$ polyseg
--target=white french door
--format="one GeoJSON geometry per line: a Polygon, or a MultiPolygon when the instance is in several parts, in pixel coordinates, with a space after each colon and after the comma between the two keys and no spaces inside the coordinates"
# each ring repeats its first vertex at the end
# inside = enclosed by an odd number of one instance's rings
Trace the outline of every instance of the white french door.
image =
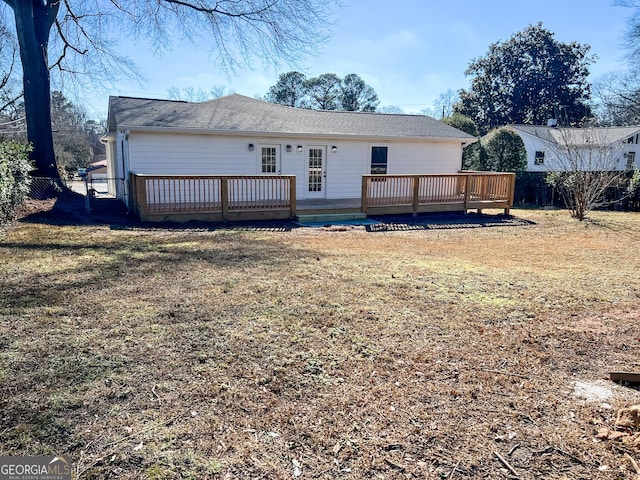
{"type": "Polygon", "coordinates": [[[326,182],[326,146],[307,146],[307,175],[306,198],[325,198],[326,182]]]}

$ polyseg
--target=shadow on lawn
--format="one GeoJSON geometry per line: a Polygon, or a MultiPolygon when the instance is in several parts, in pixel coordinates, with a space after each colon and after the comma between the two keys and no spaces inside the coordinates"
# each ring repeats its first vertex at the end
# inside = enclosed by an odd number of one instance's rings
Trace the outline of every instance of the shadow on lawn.
{"type": "Polygon", "coordinates": [[[371,218],[381,223],[366,226],[366,230],[370,232],[404,231],[419,230],[464,229],[471,228],[503,227],[508,226],[519,227],[532,225],[536,224],[531,221],[509,215],[495,214],[494,215],[473,213],[454,212],[452,213],[428,213],[415,216],[409,215],[385,216],[373,217],[371,218]]]}
{"type": "MultiPolygon", "coordinates": [[[[116,199],[104,198],[91,199],[91,213],[86,213],[85,196],[71,192],[66,192],[59,196],[52,209],[31,214],[22,218],[20,222],[70,226],[87,225],[107,225],[114,230],[155,229],[169,231],[184,230],[211,231],[222,230],[286,232],[301,228],[307,228],[288,220],[275,220],[232,222],[205,222],[193,221],[184,223],[170,222],[158,223],[142,222],[133,215],[129,213],[123,203],[116,199]]],[[[509,226],[517,227],[533,225],[534,222],[508,215],[450,212],[448,213],[425,213],[417,215],[390,215],[369,217],[380,223],[364,226],[365,231],[373,233],[395,231],[457,229],[509,226]]],[[[332,226],[329,222],[326,226],[332,226]]]]}

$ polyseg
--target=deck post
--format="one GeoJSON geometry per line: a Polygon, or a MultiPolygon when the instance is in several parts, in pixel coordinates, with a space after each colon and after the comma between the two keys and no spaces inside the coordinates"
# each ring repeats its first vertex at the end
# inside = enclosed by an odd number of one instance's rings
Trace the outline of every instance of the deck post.
{"type": "Polygon", "coordinates": [[[413,215],[414,217],[418,215],[419,197],[420,175],[412,175],[413,185],[413,215]]]}
{"type": "Polygon", "coordinates": [[[470,197],[470,187],[471,187],[470,183],[471,174],[463,174],[465,179],[464,202],[464,212],[467,213],[469,206],[468,208],[470,197]]]}
{"type": "Polygon", "coordinates": [[[135,213],[133,214],[139,215],[139,211],[137,207],[137,202],[136,197],[137,187],[135,182],[136,180],[136,175],[130,171],[129,176],[129,190],[127,191],[126,198],[127,207],[129,211],[135,213]]]}
{"type": "Polygon", "coordinates": [[[504,208],[504,215],[508,216],[510,213],[510,206],[514,205],[515,186],[516,174],[512,172],[509,176],[509,207],[504,208]]]}
{"type": "Polygon", "coordinates": [[[361,200],[361,213],[367,213],[367,207],[368,201],[367,197],[368,191],[368,179],[367,177],[363,175],[362,179],[361,200]]]}
{"type": "Polygon", "coordinates": [[[290,209],[290,215],[293,219],[296,215],[296,197],[297,193],[296,180],[296,176],[289,176],[289,187],[290,209]]]}
{"type": "Polygon", "coordinates": [[[228,221],[229,199],[229,190],[228,186],[229,182],[229,178],[226,176],[220,176],[220,195],[221,199],[222,221],[228,221]]]}
{"type": "Polygon", "coordinates": [[[146,192],[146,179],[142,176],[135,174],[131,174],[134,178],[133,185],[134,183],[136,209],[138,210],[141,220],[145,221],[148,213],[147,197],[146,192]]]}

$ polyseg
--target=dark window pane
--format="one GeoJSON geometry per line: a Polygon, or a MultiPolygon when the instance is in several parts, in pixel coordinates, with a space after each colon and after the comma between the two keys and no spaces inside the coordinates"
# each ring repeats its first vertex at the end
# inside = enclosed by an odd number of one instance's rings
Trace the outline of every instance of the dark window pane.
{"type": "Polygon", "coordinates": [[[388,147],[379,147],[376,146],[372,147],[371,160],[371,174],[387,174],[388,154],[388,147]]]}

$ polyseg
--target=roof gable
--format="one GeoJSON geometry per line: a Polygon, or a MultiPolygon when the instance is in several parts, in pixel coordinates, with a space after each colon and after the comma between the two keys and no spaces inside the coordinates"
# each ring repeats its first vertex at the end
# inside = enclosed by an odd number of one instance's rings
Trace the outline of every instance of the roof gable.
{"type": "Polygon", "coordinates": [[[362,137],[453,139],[466,142],[475,141],[474,137],[444,123],[427,116],[420,115],[390,114],[337,111],[319,111],[284,106],[236,94],[200,103],[125,97],[109,97],[108,130],[143,128],[185,130],[189,129],[216,132],[246,132],[262,134],[326,135],[362,137]]]}

